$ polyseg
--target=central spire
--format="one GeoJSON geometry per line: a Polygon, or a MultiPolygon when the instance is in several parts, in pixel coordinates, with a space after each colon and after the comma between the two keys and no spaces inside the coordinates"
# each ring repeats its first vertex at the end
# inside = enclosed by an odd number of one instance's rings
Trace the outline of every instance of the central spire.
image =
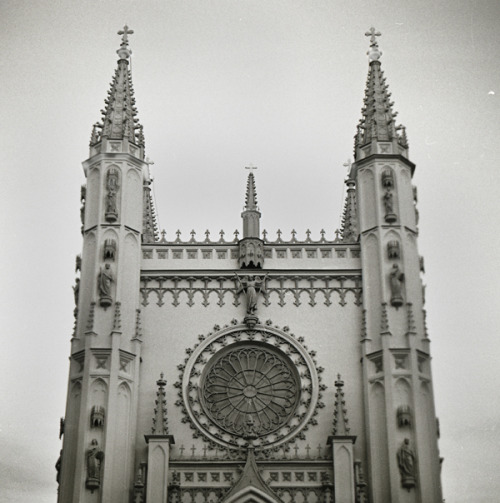
{"type": "Polygon", "coordinates": [[[125,140],[143,149],[144,143],[143,127],[139,123],[135,101],[131,73],[129,67],[129,59],[132,53],[129,47],[128,36],[134,33],[126,26],[117,33],[122,36],[121,44],[117,52],[119,58],[116,70],[111,83],[105,103],[105,107],[102,111],[102,122],[94,124],[92,132],[90,145],[94,146],[104,139],[111,140],[125,140]]]}
{"type": "Polygon", "coordinates": [[[377,37],[382,35],[372,27],[365,35],[370,37],[370,47],[367,53],[369,60],[369,69],[361,118],[357,128],[354,151],[355,160],[359,160],[369,155],[379,153],[398,154],[408,157],[408,144],[404,126],[396,126],[395,119],[398,113],[393,111],[393,103],[390,99],[391,95],[379,61],[382,54],[379,48],[377,37]]]}

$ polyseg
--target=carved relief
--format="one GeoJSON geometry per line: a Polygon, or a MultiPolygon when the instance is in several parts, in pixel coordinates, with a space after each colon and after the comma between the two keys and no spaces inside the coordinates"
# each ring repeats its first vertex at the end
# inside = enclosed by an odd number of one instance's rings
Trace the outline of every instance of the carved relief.
{"type": "Polygon", "coordinates": [[[416,485],[415,454],[413,450],[410,446],[410,440],[406,437],[403,443],[397,453],[397,457],[398,465],[401,477],[401,485],[409,491],[416,485]]]}
{"type": "Polygon", "coordinates": [[[99,447],[98,441],[94,438],[91,443],[91,448],[87,451],[86,455],[87,467],[87,473],[86,486],[93,494],[94,490],[95,490],[100,488],[101,480],[101,465],[104,458],[104,453],[99,447]]]}
{"type": "Polygon", "coordinates": [[[258,322],[256,315],[258,297],[260,293],[265,293],[265,286],[267,278],[267,274],[263,279],[257,276],[246,276],[241,278],[235,273],[237,279],[240,286],[238,290],[238,294],[243,291],[245,293],[247,306],[246,311],[247,315],[244,320],[251,329],[258,322]]]}
{"type": "Polygon", "coordinates": [[[404,278],[404,274],[399,268],[398,264],[393,264],[392,271],[391,269],[390,276],[391,298],[391,305],[397,308],[403,305],[402,289],[404,278]]]}
{"type": "Polygon", "coordinates": [[[105,411],[104,407],[100,406],[93,406],[91,412],[91,427],[94,428],[102,428],[104,425],[105,411]]]}
{"type": "Polygon", "coordinates": [[[104,260],[108,260],[115,261],[117,245],[115,240],[113,239],[106,239],[104,243],[104,245],[103,256],[104,260]]]}
{"type": "Polygon", "coordinates": [[[239,244],[239,258],[240,268],[262,268],[264,263],[264,255],[263,244],[262,240],[255,238],[246,238],[241,240],[239,244]]]}
{"type": "Polygon", "coordinates": [[[389,241],[387,245],[388,253],[388,258],[391,259],[399,259],[400,257],[400,246],[398,241],[394,240],[393,241],[389,241]]]}
{"type": "Polygon", "coordinates": [[[406,405],[402,405],[397,408],[397,419],[398,425],[400,428],[407,427],[411,427],[411,410],[410,406],[406,405]]]}
{"type": "Polygon", "coordinates": [[[119,173],[117,169],[113,168],[108,171],[106,179],[106,184],[107,194],[105,200],[105,217],[106,221],[111,222],[115,222],[118,218],[117,195],[119,187],[119,173]]]}
{"type": "Polygon", "coordinates": [[[112,303],[112,299],[111,294],[112,284],[114,281],[114,277],[110,267],[110,264],[106,264],[104,268],[101,268],[100,272],[98,276],[98,284],[99,302],[102,307],[109,307],[112,303]]]}

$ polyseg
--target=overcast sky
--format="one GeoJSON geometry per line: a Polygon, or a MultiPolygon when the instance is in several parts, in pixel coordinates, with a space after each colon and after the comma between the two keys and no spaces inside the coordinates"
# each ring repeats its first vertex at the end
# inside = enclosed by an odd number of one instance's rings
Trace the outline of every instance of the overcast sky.
{"type": "Polygon", "coordinates": [[[345,161],[352,156],[353,137],[360,114],[366,78],[368,41],[364,34],[372,25],[381,32],[382,64],[400,122],[407,127],[411,159],[417,166],[414,181],[419,188],[420,252],[425,256],[428,322],[432,348],[435,397],[441,428],[442,479],[447,502],[492,502],[500,495],[500,367],[499,220],[500,120],[500,3],[496,0],[403,1],[275,0],[50,1],[2,0],[0,4],[0,143],[2,156],[0,193],[1,247],[0,458],[0,501],[12,503],[54,503],[56,495],[55,463],[59,453],[58,418],[64,415],[73,309],[74,256],[81,251],[79,195],[92,124],[97,121],[116,65],[117,32],[126,22],[135,32],[131,38],[133,78],[140,120],[145,130],[147,153],[154,162],[155,192],[160,225],[171,239],[178,227],[186,239],[193,228],[201,240],[205,230],[230,232],[241,228],[240,213],[244,200],[245,166],[254,163],[263,225],[272,238],[279,227],[286,237],[294,228],[301,237],[309,227],[315,239],[323,227],[332,238],[340,220],[345,161]]]}

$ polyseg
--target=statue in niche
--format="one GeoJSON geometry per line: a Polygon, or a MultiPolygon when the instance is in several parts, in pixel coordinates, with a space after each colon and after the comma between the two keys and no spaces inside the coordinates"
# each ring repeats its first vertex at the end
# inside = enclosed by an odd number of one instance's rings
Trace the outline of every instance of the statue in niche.
{"type": "Polygon", "coordinates": [[[400,428],[405,427],[411,427],[411,411],[410,406],[406,405],[402,405],[398,407],[397,411],[397,415],[398,425],[400,428]]]}
{"type": "Polygon", "coordinates": [[[405,438],[403,443],[399,449],[397,453],[397,457],[398,465],[401,477],[401,483],[403,487],[410,491],[411,488],[415,487],[416,483],[415,472],[415,454],[410,445],[410,440],[407,438],[405,438]]]}
{"type": "Polygon", "coordinates": [[[235,272],[235,274],[240,285],[240,287],[237,293],[244,291],[246,296],[247,304],[247,315],[255,315],[257,308],[257,304],[258,294],[265,291],[265,282],[267,278],[267,273],[263,280],[257,276],[245,276],[242,280],[235,272]]]}
{"type": "Polygon", "coordinates": [[[394,182],[392,170],[388,168],[388,169],[384,170],[382,174],[382,186],[387,189],[391,189],[394,188],[394,182]]]}
{"type": "Polygon", "coordinates": [[[399,268],[398,264],[393,264],[392,271],[391,269],[390,276],[391,298],[391,305],[398,308],[403,305],[402,286],[404,279],[404,274],[399,268]]]}
{"type": "Polygon", "coordinates": [[[91,412],[91,427],[94,428],[102,428],[104,425],[105,410],[104,407],[100,406],[93,406],[91,412]]]}
{"type": "Polygon", "coordinates": [[[110,264],[105,264],[104,270],[102,267],[98,277],[98,288],[100,299],[100,305],[103,307],[107,307],[112,304],[111,291],[111,287],[114,280],[113,274],[110,267],[110,264]]]}
{"type": "Polygon", "coordinates": [[[105,205],[105,217],[107,221],[112,222],[116,221],[118,217],[117,202],[117,194],[119,187],[119,175],[117,169],[112,169],[107,173],[106,187],[108,192],[106,196],[105,205]]]}
{"type": "Polygon", "coordinates": [[[87,472],[86,487],[92,492],[100,487],[101,479],[101,465],[104,458],[104,453],[99,447],[97,439],[93,439],[91,443],[91,448],[87,452],[86,456],[87,466],[87,472]]]}
{"type": "Polygon", "coordinates": [[[400,257],[400,249],[399,242],[395,240],[393,241],[389,241],[387,246],[388,250],[388,255],[389,259],[399,259],[400,257]]]}
{"type": "Polygon", "coordinates": [[[81,273],[82,259],[81,255],[76,255],[75,262],[75,272],[76,274],[79,270],[81,273]]]}
{"type": "Polygon", "coordinates": [[[392,193],[388,188],[385,194],[384,193],[383,201],[385,209],[386,214],[385,215],[385,221],[389,223],[391,223],[395,222],[397,218],[395,214],[394,213],[394,208],[393,195],[392,193]]]}
{"type": "Polygon", "coordinates": [[[116,241],[113,239],[106,239],[104,243],[104,260],[110,260],[114,261],[115,260],[116,250],[116,241]]]}

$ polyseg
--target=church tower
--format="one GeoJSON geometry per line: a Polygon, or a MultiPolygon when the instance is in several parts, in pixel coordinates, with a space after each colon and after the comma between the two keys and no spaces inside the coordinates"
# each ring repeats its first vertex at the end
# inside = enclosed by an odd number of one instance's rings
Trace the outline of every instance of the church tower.
{"type": "Polygon", "coordinates": [[[138,121],[130,70],[129,28],[124,26],[117,66],[105,103],[102,122],[93,126],[89,158],[83,164],[87,183],[82,188],[82,253],[77,259],[75,326],[72,338],[66,416],[62,423],[63,449],[58,463],[59,503],[323,503],[441,503],[437,433],[417,238],[416,192],[411,180],[415,167],[409,159],[406,131],[394,122],[393,106],[381,68],[376,31],[370,30],[369,71],[361,121],[355,138],[355,162],[351,165],[341,229],[331,239],[324,229],[316,240],[308,229],[302,239],[294,229],[287,239],[279,229],[274,237],[260,227],[263,214],[257,204],[257,178],[249,167],[241,229],[228,239],[225,233],[182,239],[180,231],[158,233],[142,127],[138,121]]]}

